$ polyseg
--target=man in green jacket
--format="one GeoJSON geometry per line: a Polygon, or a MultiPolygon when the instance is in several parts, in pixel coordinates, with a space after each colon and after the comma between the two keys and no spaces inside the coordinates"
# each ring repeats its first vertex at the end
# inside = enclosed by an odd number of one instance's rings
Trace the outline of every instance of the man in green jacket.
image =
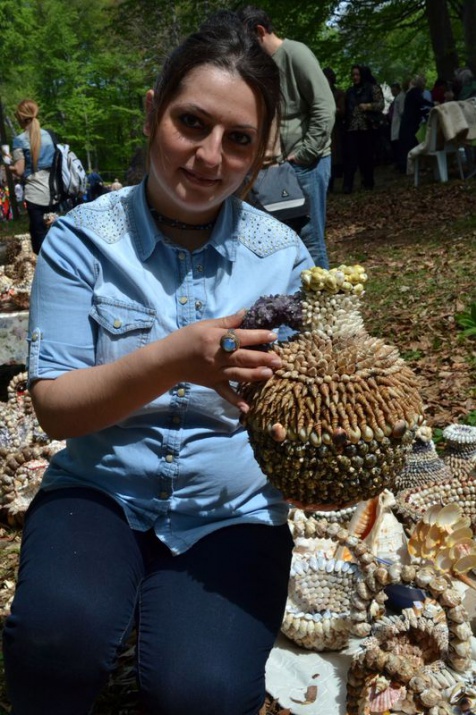
{"type": "Polygon", "coordinates": [[[324,268],[329,268],[325,239],[326,203],[328,186],[331,173],[331,135],[335,120],[336,106],[330,87],[317,59],[310,49],[303,43],[278,37],[275,33],[269,16],[263,11],[252,6],[246,6],[240,13],[240,17],[249,30],[254,33],[265,51],[271,56],[280,69],[283,100],[280,134],[282,153],[281,160],[289,161],[293,167],[303,191],[308,198],[310,209],[309,221],[302,229],[301,236],[316,264],[324,268]]]}

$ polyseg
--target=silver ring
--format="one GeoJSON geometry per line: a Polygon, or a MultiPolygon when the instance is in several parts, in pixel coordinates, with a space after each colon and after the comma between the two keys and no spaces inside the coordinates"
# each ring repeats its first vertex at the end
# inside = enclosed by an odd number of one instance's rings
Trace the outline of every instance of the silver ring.
{"type": "Polygon", "coordinates": [[[234,329],[230,329],[221,337],[220,342],[220,347],[224,352],[231,353],[237,350],[240,346],[240,341],[234,329]]]}

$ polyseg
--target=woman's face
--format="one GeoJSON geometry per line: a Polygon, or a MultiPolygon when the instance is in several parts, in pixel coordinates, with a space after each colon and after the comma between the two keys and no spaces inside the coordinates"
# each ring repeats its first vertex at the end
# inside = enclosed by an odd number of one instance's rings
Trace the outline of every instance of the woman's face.
{"type": "MultiPolygon", "coordinates": [[[[260,113],[258,100],[253,90],[238,76],[210,65],[202,65],[191,71],[184,79],[180,90],[167,106],[158,124],[150,151],[148,187],[148,198],[158,211],[172,218],[191,223],[207,222],[215,217],[223,201],[240,187],[255,162],[260,140],[260,113]]],[[[147,96],[147,110],[150,118],[154,91],[150,90],[147,96]]],[[[146,134],[151,134],[152,128],[148,120],[145,128],[146,134]]]]}
{"type": "Polygon", "coordinates": [[[351,79],[354,84],[359,84],[361,80],[361,76],[360,71],[358,68],[353,68],[351,71],[351,79]]]}

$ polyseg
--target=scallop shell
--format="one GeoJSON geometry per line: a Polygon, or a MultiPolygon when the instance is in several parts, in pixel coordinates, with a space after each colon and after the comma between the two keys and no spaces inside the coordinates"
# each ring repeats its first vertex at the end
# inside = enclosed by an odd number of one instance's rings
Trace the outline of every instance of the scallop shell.
{"type": "Polygon", "coordinates": [[[375,686],[372,686],[369,698],[369,709],[370,713],[383,713],[397,707],[397,704],[405,698],[407,690],[405,686],[393,686],[391,685],[381,692],[375,692],[375,686]]]}

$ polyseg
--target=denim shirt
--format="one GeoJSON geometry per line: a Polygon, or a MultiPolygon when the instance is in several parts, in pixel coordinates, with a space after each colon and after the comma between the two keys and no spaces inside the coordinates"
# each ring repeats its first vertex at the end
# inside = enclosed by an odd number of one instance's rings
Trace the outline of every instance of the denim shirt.
{"type": "MultiPolygon", "coordinates": [[[[26,131],[13,138],[12,147],[14,161],[21,156],[16,150],[22,150],[25,162],[24,179],[28,178],[33,172],[32,158],[31,155],[29,134],[26,131]]],[[[41,142],[38,160],[37,170],[49,169],[52,164],[55,151],[55,147],[50,134],[45,130],[41,129],[41,142]]]]}
{"type": "MultiPolygon", "coordinates": [[[[55,378],[67,371],[107,363],[195,321],[226,316],[251,305],[262,295],[292,293],[300,288],[300,271],[313,263],[301,240],[287,226],[233,197],[225,202],[207,245],[191,252],[165,238],[157,228],[146,205],[144,184],[105,195],[68,213],[53,224],[42,247],[32,288],[29,336],[29,380],[55,378]]],[[[220,397],[214,390],[182,382],[115,425],[85,436],[67,439],[66,448],[54,456],[44,476],[42,489],[84,485],[110,494],[122,507],[132,529],[154,529],[156,534],[174,553],[183,552],[203,536],[223,526],[242,523],[283,524],[288,510],[280,492],[268,483],[253,455],[246,431],[239,423],[239,410],[220,397]]]]}

